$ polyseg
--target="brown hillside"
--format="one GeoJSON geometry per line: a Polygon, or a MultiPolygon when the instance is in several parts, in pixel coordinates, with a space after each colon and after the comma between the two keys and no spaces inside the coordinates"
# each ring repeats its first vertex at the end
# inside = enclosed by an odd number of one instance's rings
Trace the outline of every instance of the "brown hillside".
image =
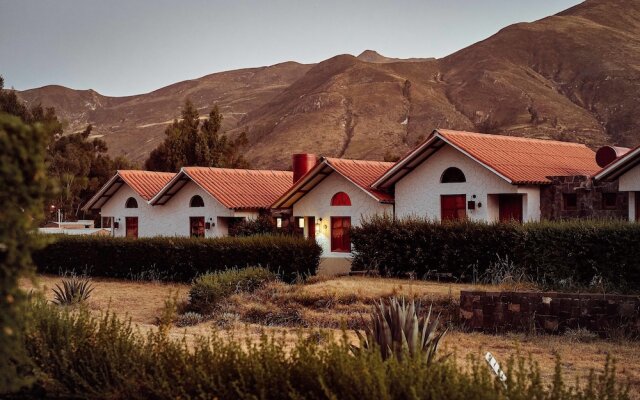
{"type": "Polygon", "coordinates": [[[640,0],[589,0],[559,14],[531,23],[516,24],[503,29],[491,37],[442,59],[391,59],[369,50],[357,56],[339,55],[315,65],[286,63],[268,67],[225,72],[175,84],[147,94],[120,98],[104,97],[93,91],[79,91],[53,86],[21,92],[23,99],[54,106],[69,123],[68,131],[81,129],[86,123],[94,123],[95,133],[104,135],[113,154],[124,154],[140,162],[160,140],[165,125],[177,115],[185,97],[190,97],[205,114],[214,103],[219,104],[225,117],[225,129],[232,133],[247,132],[252,145],[247,155],[256,167],[288,167],[291,152],[308,151],[330,156],[381,159],[386,155],[400,155],[435,128],[441,127],[580,141],[595,146],[602,144],[637,145],[640,138],[640,0]]]}

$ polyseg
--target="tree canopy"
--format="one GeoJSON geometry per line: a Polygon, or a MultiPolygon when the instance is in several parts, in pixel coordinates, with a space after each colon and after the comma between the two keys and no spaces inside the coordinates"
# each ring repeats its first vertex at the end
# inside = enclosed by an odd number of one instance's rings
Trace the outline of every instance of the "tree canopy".
{"type": "Polygon", "coordinates": [[[187,99],[181,112],[181,118],[175,120],[165,131],[165,140],[155,149],[151,153],[145,164],[145,168],[149,170],[174,172],[185,166],[225,167],[230,168],[248,168],[248,161],[243,157],[242,152],[248,144],[248,140],[244,132],[233,139],[220,132],[223,118],[217,106],[213,107],[207,118],[201,123],[199,113],[191,101],[187,99]]]}

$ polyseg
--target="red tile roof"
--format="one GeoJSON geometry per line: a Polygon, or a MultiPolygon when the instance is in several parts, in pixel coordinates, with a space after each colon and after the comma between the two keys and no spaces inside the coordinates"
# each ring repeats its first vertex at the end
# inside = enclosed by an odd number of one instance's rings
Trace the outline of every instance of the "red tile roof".
{"type": "Polygon", "coordinates": [[[590,176],[600,169],[595,161],[595,153],[584,144],[546,140],[438,129],[433,132],[425,141],[400,160],[390,171],[375,182],[374,187],[386,187],[409,172],[402,167],[423,156],[428,149],[438,149],[442,142],[448,143],[500,175],[513,184],[546,184],[551,182],[547,177],[554,176],[590,176]]]}
{"type": "Polygon", "coordinates": [[[383,191],[371,188],[371,184],[395,164],[391,162],[370,161],[333,158],[325,158],[328,164],[332,166],[336,171],[375,197],[378,201],[387,202],[393,202],[393,196],[383,191]]]}
{"type": "Polygon", "coordinates": [[[334,172],[339,174],[370,195],[379,202],[388,203],[393,203],[394,199],[392,195],[380,190],[374,189],[370,186],[378,177],[394,165],[394,163],[374,161],[354,160],[322,157],[316,165],[302,177],[279,198],[272,204],[272,208],[286,208],[290,207],[321,182],[327,176],[334,172]]]}
{"type": "Polygon", "coordinates": [[[135,191],[144,199],[148,201],[156,195],[175,175],[175,173],[134,170],[120,170],[116,173],[135,191]]]}
{"type": "MultiPolygon", "coordinates": [[[[256,170],[233,169],[200,167],[184,167],[172,182],[178,183],[181,175],[186,176],[226,207],[230,209],[252,209],[267,208],[292,185],[293,173],[288,171],[256,170]]],[[[166,186],[151,203],[156,204],[164,204],[174,193],[168,194],[171,184],[166,186]]]]}
{"type": "Polygon", "coordinates": [[[172,173],[134,170],[118,170],[114,176],[89,200],[83,208],[85,210],[91,210],[100,209],[120,188],[125,183],[129,186],[145,200],[148,201],[160,191],[176,174],[172,173]]]}

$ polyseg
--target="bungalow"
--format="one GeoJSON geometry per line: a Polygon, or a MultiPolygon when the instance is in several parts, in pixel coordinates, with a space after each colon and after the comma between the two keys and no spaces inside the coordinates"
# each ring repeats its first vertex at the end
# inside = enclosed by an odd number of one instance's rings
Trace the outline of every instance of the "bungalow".
{"type": "Polygon", "coordinates": [[[628,219],[631,221],[640,221],[640,145],[632,150],[624,149],[615,155],[620,155],[594,175],[595,182],[609,182],[617,180],[619,185],[618,189],[622,192],[628,192],[628,219]]]}
{"type": "MultiPolygon", "coordinates": [[[[439,220],[469,219],[488,222],[513,220],[522,221],[535,221],[548,218],[549,205],[544,204],[545,187],[553,184],[553,177],[582,177],[586,179],[599,170],[594,152],[583,144],[437,129],[419,145],[373,182],[372,188],[395,193],[395,218],[423,217],[439,220]]],[[[564,197],[563,209],[577,207],[573,189],[564,197]]]]}
{"type": "Polygon", "coordinates": [[[351,252],[351,243],[348,229],[352,226],[359,226],[362,220],[371,216],[384,214],[393,215],[393,196],[386,192],[372,188],[370,184],[394,164],[394,163],[343,159],[323,157],[316,164],[314,156],[303,154],[293,156],[294,174],[300,179],[272,204],[273,209],[292,209],[292,215],[298,227],[303,228],[305,237],[315,239],[323,249],[323,262],[321,268],[335,272],[350,268],[347,259],[351,252]],[[299,171],[300,165],[309,170],[303,174],[299,171]],[[301,158],[306,162],[297,162],[301,158]]]}
{"type": "Polygon", "coordinates": [[[156,233],[171,236],[214,237],[227,235],[229,227],[238,221],[245,219],[255,219],[262,213],[269,212],[271,204],[293,184],[293,173],[285,171],[233,169],[200,167],[183,167],[148,203],[154,207],[156,217],[163,226],[156,233]]]}
{"type": "Polygon", "coordinates": [[[83,209],[99,211],[107,226],[112,226],[113,236],[124,237],[179,236],[212,237],[227,235],[229,225],[245,218],[255,218],[262,212],[268,211],[270,204],[292,185],[292,173],[284,171],[262,171],[197,167],[184,167],[177,174],[145,171],[118,171],[86,205],[83,209]]]}
{"type": "Polygon", "coordinates": [[[99,211],[102,218],[102,227],[111,228],[113,236],[124,237],[153,236],[159,223],[153,215],[152,206],[147,203],[158,191],[168,183],[175,174],[171,173],[133,170],[119,170],[87,203],[82,209],[86,211],[99,211]]]}

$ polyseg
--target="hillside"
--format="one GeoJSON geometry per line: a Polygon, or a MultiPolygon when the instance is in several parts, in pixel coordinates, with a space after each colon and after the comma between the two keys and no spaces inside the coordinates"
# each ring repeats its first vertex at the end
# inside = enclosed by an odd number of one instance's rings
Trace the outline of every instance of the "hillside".
{"type": "Polygon", "coordinates": [[[225,117],[225,129],[232,134],[247,132],[251,142],[248,157],[256,167],[288,167],[291,152],[313,152],[330,156],[375,159],[402,154],[433,129],[439,127],[578,141],[594,146],[606,143],[630,146],[640,143],[640,5],[637,0],[588,0],[582,4],[536,22],[511,25],[487,39],[441,59],[420,58],[403,60],[388,58],[368,49],[358,56],[340,55],[314,65],[304,65],[292,62],[272,66],[218,73],[172,85],[147,94],[118,98],[102,96],[94,91],[78,91],[57,86],[52,86],[20,92],[22,99],[54,106],[69,124],[68,131],[79,130],[87,123],[92,123],[96,134],[103,135],[113,154],[123,154],[139,162],[162,139],[164,127],[176,116],[185,97],[191,98],[203,115],[217,102],[225,117]]]}

